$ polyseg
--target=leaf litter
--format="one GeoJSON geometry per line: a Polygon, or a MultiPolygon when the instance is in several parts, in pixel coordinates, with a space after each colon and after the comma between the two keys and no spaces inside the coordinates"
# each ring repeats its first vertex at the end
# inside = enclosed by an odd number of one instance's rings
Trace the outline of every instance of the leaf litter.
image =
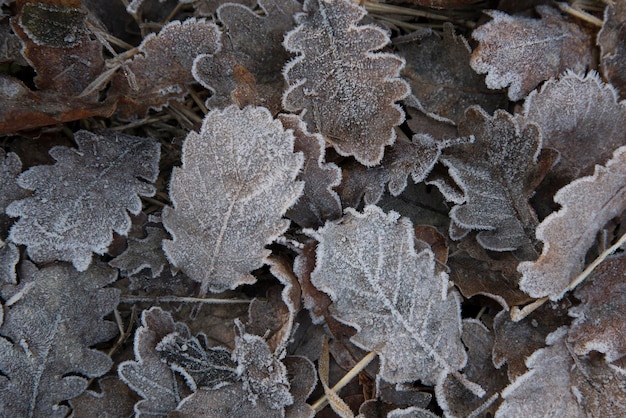
{"type": "Polygon", "coordinates": [[[244,0],[235,4],[219,0],[135,1],[125,6],[89,0],[35,0],[26,2],[1,2],[0,147],[0,410],[12,416],[331,416],[387,417],[536,416],[565,413],[571,416],[621,416],[626,414],[623,269],[625,136],[623,4],[594,0],[547,5],[547,0],[486,10],[481,2],[438,1],[398,5],[342,0],[244,0]]]}

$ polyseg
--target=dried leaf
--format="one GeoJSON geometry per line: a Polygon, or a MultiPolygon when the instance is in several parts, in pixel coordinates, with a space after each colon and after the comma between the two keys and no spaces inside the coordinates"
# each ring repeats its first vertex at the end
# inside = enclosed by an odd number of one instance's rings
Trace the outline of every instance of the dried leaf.
{"type": "Polygon", "coordinates": [[[341,167],[342,173],[342,180],[339,186],[335,188],[340,197],[340,199],[344,208],[350,207],[355,208],[360,207],[362,200],[366,205],[375,204],[379,202],[385,190],[385,185],[387,181],[387,174],[385,169],[379,166],[373,167],[366,167],[353,160],[344,163],[341,167]]]}
{"type": "Polygon", "coordinates": [[[174,410],[185,395],[185,388],[177,380],[174,372],[169,365],[161,360],[161,354],[156,348],[163,338],[170,334],[175,333],[186,338],[192,338],[189,330],[185,324],[179,322],[175,323],[170,314],[158,307],[154,307],[142,313],[142,326],[138,328],[135,334],[134,343],[135,360],[124,361],[118,367],[118,374],[121,380],[140,395],[143,399],[135,404],[134,410],[137,417],[154,416],[166,416],[170,412],[174,410]]]}
{"type": "Polygon", "coordinates": [[[520,281],[520,288],[531,296],[537,298],[548,296],[553,300],[559,300],[568,289],[569,284],[583,269],[585,255],[594,242],[597,232],[612,218],[621,214],[626,208],[626,145],[616,149],[611,160],[604,166],[596,166],[594,175],[577,179],[557,192],[553,200],[563,207],[550,215],[537,227],[536,237],[544,243],[543,252],[535,262],[521,262],[517,270],[524,275],[520,281]]]}
{"type": "Polygon", "coordinates": [[[459,126],[459,134],[466,136],[474,135],[474,142],[446,149],[440,160],[448,167],[451,176],[465,193],[465,202],[454,206],[450,212],[452,222],[450,233],[452,239],[459,239],[452,226],[456,225],[464,229],[484,230],[477,234],[477,240],[484,248],[495,251],[517,251],[520,257],[530,259],[537,255],[534,246],[534,231],[537,224],[536,216],[527,201],[532,194],[541,142],[541,138],[536,126],[530,125],[522,130],[511,115],[504,111],[498,109],[492,118],[479,107],[475,106],[468,109],[464,119],[459,126]]]}
{"type": "Polygon", "coordinates": [[[256,0],[179,0],[180,3],[192,3],[196,14],[200,16],[211,17],[209,16],[214,16],[217,10],[222,4],[227,3],[236,3],[241,4],[247,7],[252,8],[256,5],[256,0]]]}
{"type": "Polygon", "coordinates": [[[6,154],[5,150],[0,148],[0,238],[6,238],[12,222],[5,213],[6,208],[11,202],[25,198],[28,193],[17,184],[17,178],[22,169],[22,164],[17,154],[13,153],[6,154]]]}
{"type": "Polygon", "coordinates": [[[220,32],[216,25],[203,19],[190,18],[182,22],[178,21],[171,22],[164,26],[159,33],[146,36],[138,48],[142,55],[138,55],[126,61],[127,68],[133,74],[134,82],[130,82],[125,73],[118,73],[112,81],[110,96],[124,96],[119,106],[120,117],[129,118],[135,115],[140,117],[145,116],[149,109],[160,110],[172,100],[181,101],[187,93],[189,85],[195,81],[191,72],[194,59],[201,54],[214,54],[221,48],[220,41],[220,32]]]}
{"type": "Polygon", "coordinates": [[[26,262],[21,271],[19,285],[6,285],[2,287],[2,298],[5,302],[4,322],[0,330],[0,409],[5,416],[22,417],[34,416],[65,417],[69,409],[61,403],[81,394],[87,387],[87,378],[99,377],[110,369],[112,362],[107,355],[90,347],[110,339],[117,333],[117,326],[113,323],[102,319],[118,305],[119,290],[102,288],[116,280],[116,272],[101,264],[93,265],[87,272],[79,273],[68,264],[55,264],[39,270],[33,264],[26,262]]]}
{"type": "Polygon", "coordinates": [[[617,94],[612,86],[604,84],[594,71],[583,77],[569,71],[557,80],[552,79],[545,83],[540,90],[533,91],[525,101],[523,113],[517,116],[521,124],[534,123],[539,126],[543,140],[542,146],[556,149],[561,157],[554,169],[558,178],[559,188],[581,176],[592,175],[595,164],[604,164],[611,156],[613,150],[626,143],[626,102],[617,102],[617,94]]]}
{"type": "Polygon", "coordinates": [[[612,3],[608,3],[604,15],[604,20],[602,28],[598,34],[597,43],[600,47],[600,67],[604,76],[620,93],[622,99],[626,99],[626,69],[624,65],[626,57],[626,26],[623,24],[626,19],[626,4],[622,1],[617,1],[612,3]]]}
{"type": "Polygon", "coordinates": [[[19,176],[18,183],[23,188],[34,191],[33,196],[11,203],[6,210],[8,215],[20,218],[11,229],[9,239],[15,243],[27,245],[29,256],[36,262],[48,262],[56,260],[71,261],[79,271],[85,271],[91,262],[92,252],[103,254],[112,240],[112,231],[125,235],[130,228],[131,222],[127,212],[138,214],[142,207],[139,196],[152,196],[156,190],[148,183],[157,180],[160,145],[152,139],[134,137],[110,131],[103,131],[96,134],[86,131],[79,131],[74,136],[79,148],[55,147],[50,150],[50,154],[57,162],[53,166],[34,166],[19,176]]]}
{"type": "Polygon", "coordinates": [[[274,120],[267,109],[248,107],[242,110],[232,106],[220,111],[212,111],[205,118],[200,133],[190,132],[183,146],[183,167],[174,169],[170,186],[170,197],[175,207],[166,207],[163,212],[163,223],[174,239],[164,241],[163,247],[169,260],[193,279],[202,283],[202,291],[218,292],[256,281],[249,272],[264,265],[270,252],[263,247],[272,242],[287,229],[289,222],[280,218],[302,193],[303,184],[294,180],[303,162],[302,154],[293,154],[293,136],[290,131],[285,131],[279,121],[274,120]]]}
{"type": "Polygon", "coordinates": [[[428,248],[417,254],[414,249],[413,228],[409,221],[392,212],[388,215],[376,206],[367,206],[362,214],[349,208],[340,222],[329,222],[317,231],[307,232],[318,241],[316,266],[311,276],[312,283],[330,296],[334,303],[330,309],[340,320],[356,328],[359,332],[350,339],[360,348],[377,351],[381,357],[380,377],[392,383],[398,383],[419,380],[430,385],[445,375],[455,372],[465,364],[466,354],[460,340],[460,314],[458,296],[455,292],[448,294],[447,274],[434,274],[434,255],[428,248]]]}
{"type": "Polygon", "coordinates": [[[568,342],[572,344],[573,350],[578,355],[588,355],[592,350],[604,353],[607,362],[613,362],[626,355],[626,323],[626,256],[623,254],[606,260],[595,269],[593,275],[584,282],[582,286],[575,291],[575,296],[582,301],[581,305],[571,308],[569,314],[577,319],[572,323],[568,338],[568,342]]]}
{"type": "Polygon", "coordinates": [[[278,115],[284,128],[293,130],[295,139],[294,151],[303,153],[305,158],[302,172],[298,175],[298,179],[304,181],[304,189],[303,194],[296,204],[285,215],[303,227],[317,227],[323,225],[324,221],[338,219],[342,213],[341,202],[338,195],[333,189],[341,183],[341,170],[335,163],[325,163],[325,143],[321,135],[308,133],[306,126],[297,115],[278,115]]]}
{"type": "Polygon", "coordinates": [[[454,26],[447,21],[443,27],[443,36],[430,30],[425,36],[407,43],[397,38],[394,42],[398,49],[399,55],[406,59],[406,67],[401,73],[411,86],[412,94],[417,98],[423,112],[458,123],[462,119],[466,108],[475,104],[479,104],[489,112],[505,107],[507,102],[506,97],[501,94],[496,94],[487,88],[483,77],[476,74],[469,65],[471,50],[465,38],[454,33],[454,26]]]}
{"type": "Polygon", "coordinates": [[[418,407],[411,407],[403,409],[396,409],[389,412],[386,418],[439,418],[437,415],[425,409],[418,407]]]}
{"type": "Polygon", "coordinates": [[[99,380],[100,392],[88,390],[70,401],[73,412],[72,417],[90,417],[107,418],[128,417],[133,415],[133,405],[139,400],[137,395],[119,379],[115,377],[106,377],[99,380]]]}
{"type": "Polygon", "coordinates": [[[127,276],[133,276],[145,269],[149,269],[151,273],[152,278],[159,276],[168,262],[162,249],[162,241],[170,236],[161,228],[150,227],[146,227],[147,236],[143,239],[129,238],[128,247],[126,251],[109,262],[111,266],[119,269],[127,276]]]}
{"type": "Polygon", "coordinates": [[[254,78],[259,97],[252,104],[268,107],[273,115],[280,110],[281,95],[284,88],[284,80],[280,72],[290,55],[282,46],[283,34],[295,26],[294,14],[301,11],[301,4],[294,0],[259,0],[259,5],[266,16],[259,16],[256,12],[241,4],[225,3],[218,8],[217,15],[226,28],[224,45],[220,51],[213,55],[201,55],[194,61],[193,74],[196,80],[215,93],[205,104],[211,109],[222,108],[232,104],[231,94],[236,88],[235,69],[237,65],[243,67],[254,78]]]}
{"type": "Polygon", "coordinates": [[[524,98],[542,81],[555,77],[567,69],[582,73],[589,66],[591,59],[589,37],[578,26],[563,19],[559,12],[547,6],[538,6],[537,11],[542,16],[540,20],[523,17],[511,16],[497,10],[485,11],[493,20],[474,30],[471,36],[480,43],[471,55],[470,66],[480,74],[488,73],[485,80],[488,87],[492,89],[500,89],[508,87],[508,96],[510,100],[516,101],[524,98]]]}
{"type": "Polygon", "coordinates": [[[391,54],[374,52],[389,43],[388,34],[378,27],[371,25],[356,25],[366,14],[365,9],[349,1],[343,0],[307,0],[304,5],[305,12],[297,16],[299,26],[285,36],[284,46],[288,51],[300,54],[285,66],[282,73],[290,86],[283,96],[283,106],[287,111],[298,112],[306,108],[302,115],[310,130],[322,133],[327,141],[333,144],[338,153],[345,156],[352,155],[361,163],[368,166],[376,165],[381,161],[385,146],[393,143],[396,136],[393,128],[404,121],[404,113],[395,102],[406,97],[410,90],[408,84],[398,77],[405,60],[391,54]]]}

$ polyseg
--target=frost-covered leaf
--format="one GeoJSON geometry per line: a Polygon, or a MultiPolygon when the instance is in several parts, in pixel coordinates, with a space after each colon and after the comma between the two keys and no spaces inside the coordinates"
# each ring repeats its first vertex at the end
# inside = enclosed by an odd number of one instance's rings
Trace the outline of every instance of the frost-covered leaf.
{"type": "Polygon", "coordinates": [[[359,332],[350,339],[360,348],[377,351],[381,357],[381,377],[389,382],[398,383],[418,380],[431,385],[444,375],[455,372],[465,364],[466,354],[460,340],[460,315],[458,295],[454,292],[448,293],[447,273],[434,273],[434,254],[427,248],[416,254],[412,224],[408,220],[393,212],[388,215],[376,206],[367,206],[362,214],[350,208],[339,222],[328,222],[322,229],[307,232],[318,241],[316,266],[311,276],[312,283],[330,296],[334,303],[330,309],[340,320],[356,328],[359,332]]]}
{"type": "Polygon", "coordinates": [[[577,319],[572,323],[568,338],[568,342],[572,344],[573,350],[577,355],[586,355],[592,350],[604,353],[607,362],[612,362],[626,355],[626,300],[626,256],[622,253],[621,255],[607,259],[595,269],[593,275],[584,282],[574,293],[576,297],[582,301],[581,305],[571,308],[569,314],[577,319]]]}
{"type": "Polygon", "coordinates": [[[473,106],[468,109],[464,119],[459,126],[459,133],[464,136],[475,136],[473,142],[446,149],[440,160],[448,167],[450,175],[465,193],[465,202],[454,206],[450,213],[452,221],[451,230],[451,238],[456,239],[461,238],[454,233],[453,225],[466,229],[482,230],[477,236],[477,240],[484,248],[495,251],[510,251],[517,250],[521,257],[532,258],[537,255],[534,248],[534,233],[537,223],[536,217],[528,202],[533,190],[537,169],[537,163],[541,142],[541,138],[537,126],[529,125],[522,130],[511,115],[502,110],[497,110],[492,118],[479,107],[473,106]]]}
{"type": "Polygon", "coordinates": [[[7,283],[16,284],[16,275],[15,268],[20,258],[19,250],[13,243],[5,243],[0,240],[0,284],[7,283]]]}
{"type": "Polygon", "coordinates": [[[170,236],[162,229],[154,227],[146,227],[147,237],[140,239],[130,237],[126,251],[109,262],[110,266],[120,269],[125,275],[130,276],[135,275],[144,269],[149,269],[151,273],[152,278],[159,276],[168,262],[162,249],[162,241],[170,236]]]}
{"type": "Polygon", "coordinates": [[[158,307],[154,307],[142,313],[142,326],[138,328],[135,334],[134,343],[135,360],[124,361],[118,367],[119,377],[131,388],[143,398],[133,406],[137,417],[156,416],[165,416],[176,408],[180,401],[186,394],[184,386],[176,377],[175,373],[166,362],[162,361],[162,355],[156,348],[163,338],[170,334],[176,333],[184,338],[192,338],[189,330],[184,323],[175,323],[170,314],[158,307]]]}
{"type": "Polygon", "coordinates": [[[612,86],[604,84],[595,72],[591,72],[585,77],[569,71],[559,79],[551,79],[538,90],[533,91],[525,101],[523,113],[517,116],[520,124],[534,123],[539,126],[543,141],[542,146],[556,149],[561,156],[555,168],[560,187],[581,176],[592,175],[595,164],[603,164],[609,159],[616,148],[626,143],[626,102],[617,102],[617,94],[612,86]]]}
{"type": "Polygon", "coordinates": [[[418,39],[407,41],[396,38],[394,42],[398,49],[399,55],[406,59],[406,66],[402,71],[403,76],[411,86],[412,93],[418,100],[424,112],[458,123],[463,117],[466,108],[477,103],[489,112],[493,112],[498,108],[505,107],[507,100],[503,94],[496,94],[487,88],[483,77],[475,73],[469,65],[471,50],[465,38],[460,35],[455,35],[453,25],[447,21],[443,27],[443,35],[430,31],[418,39]]]}
{"type": "Polygon", "coordinates": [[[250,104],[268,107],[273,114],[279,112],[282,92],[284,88],[284,80],[280,72],[290,55],[282,46],[283,35],[295,25],[294,14],[301,10],[301,4],[294,0],[259,0],[259,5],[264,13],[264,17],[242,4],[228,3],[221,5],[217,11],[217,16],[226,27],[222,49],[214,55],[199,55],[193,64],[193,74],[196,80],[215,93],[207,101],[207,107],[212,109],[225,107],[233,103],[231,95],[237,86],[235,68],[240,65],[253,77],[251,81],[259,97],[250,104]]]}
{"type": "Polygon", "coordinates": [[[386,170],[382,166],[370,167],[366,167],[353,160],[344,163],[341,167],[342,173],[342,182],[334,189],[338,192],[343,208],[349,207],[356,208],[360,206],[363,201],[366,205],[375,204],[379,202],[385,190],[385,184],[388,178],[386,170]]]}
{"type": "Polygon", "coordinates": [[[214,16],[217,10],[222,4],[227,3],[236,3],[241,4],[247,7],[252,8],[256,5],[256,0],[179,0],[180,3],[192,3],[196,14],[200,16],[209,17],[214,16]]]}
{"type": "Polygon", "coordinates": [[[386,418],[439,418],[439,416],[426,409],[418,407],[408,407],[410,408],[399,409],[395,409],[389,412],[386,418]]]}
{"type": "Polygon", "coordinates": [[[341,217],[341,202],[338,195],[333,189],[341,183],[341,170],[335,163],[325,163],[325,144],[322,135],[309,133],[301,119],[295,115],[287,115],[281,114],[279,118],[285,129],[293,129],[295,138],[294,151],[301,151],[305,158],[302,172],[298,175],[298,179],[304,181],[304,189],[303,194],[297,202],[287,213],[288,217],[303,227],[316,227],[321,225],[327,220],[333,220],[341,217]]]}
{"type": "Polygon", "coordinates": [[[6,208],[11,202],[25,198],[28,193],[17,184],[17,178],[22,168],[22,164],[17,154],[13,153],[6,154],[5,150],[0,148],[0,239],[6,239],[11,221],[5,213],[6,208]]]}
{"type": "Polygon", "coordinates": [[[205,20],[191,18],[182,22],[174,21],[164,26],[158,34],[151,34],[146,37],[138,48],[140,53],[125,62],[131,77],[120,71],[112,81],[110,95],[122,96],[119,107],[120,115],[126,119],[136,115],[143,117],[150,108],[159,110],[172,100],[181,101],[187,93],[188,85],[194,82],[192,72],[193,60],[201,54],[215,54],[220,48],[220,32],[216,25],[205,20]]]}
{"type": "Polygon", "coordinates": [[[299,26],[285,36],[284,46],[289,51],[300,55],[285,66],[283,73],[289,85],[283,97],[283,107],[290,112],[306,111],[301,114],[310,130],[322,133],[327,141],[333,144],[338,153],[345,156],[352,155],[362,164],[372,166],[378,164],[382,158],[385,146],[393,143],[396,136],[393,128],[404,121],[404,113],[395,102],[407,96],[410,89],[407,83],[398,77],[405,61],[393,54],[372,52],[384,47],[389,41],[388,34],[375,25],[356,25],[366,14],[365,9],[347,0],[307,0],[304,5],[305,12],[297,16],[299,26]]]}
{"type": "Polygon", "coordinates": [[[538,6],[537,10],[541,16],[540,20],[514,16],[495,10],[485,12],[494,19],[472,31],[472,37],[480,43],[471,55],[470,66],[480,74],[488,73],[485,80],[488,87],[492,89],[500,89],[508,87],[508,97],[514,101],[522,99],[542,81],[555,77],[567,69],[571,69],[577,72],[585,71],[591,60],[589,36],[584,33],[579,26],[564,19],[559,12],[547,6],[538,6]]]}
{"type": "Polygon", "coordinates": [[[60,403],[79,395],[86,389],[88,382],[86,378],[98,377],[107,372],[112,364],[111,359],[103,352],[90,348],[115,336],[117,328],[113,322],[103,320],[118,304],[119,290],[102,288],[116,280],[116,273],[106,265],[96,264],[81,274],[68,264],[55,264],[39,270],[29,262],[22,266],[18,285],[5,285],[2,289],[2,298],[5,302],[4,322],[0,330],[0,408],[3,416],[20,417],[44,416],[49,417],[65,417],[69,409],[60,403]]]}
{"type": "Polygon", "coordinates": [[[495,369],[492,359],[492,351],[494,343],[494,335],[480,321],[473,319],[464,319],[463,325],[462,341],[468,349],[468,361],[464,371],[465,376],[475,382],[479,383],[486,390],[486,395],[481,398],[469,391],[450,376],[446,377],[435,389],[439,406],[443,409],[446,417],[488,416],[489,413],[493,415],[499,404],[499,393],[509,382],[505,368],[495,369]]]}
{"type": "Polygon", "coordinates": [[[34,191],[33,196],[11,203],[6,210],[8,215],[20,218],[11,229],[9,239],[15,243],[27,245],[28,255],[36,262],[48,262],[56,260],[71,261],[79,271],[85,271],[91,262],[92,252],[103,254],[112,240],[112,231],[125,236],[132,224],[127,211],[137,215],[143,208],[139,196],[152,196],[156,190],[148,183],[157,179],[160,147],[155,140],[130,136],[110,131],[102,131],[97,134],[86,131],[78,131],[74,136],[79,148],[55,147],[50,150],[50,155],[57,161],[55,165],[34,166],[19,176],[18,183],[23,188],[34,191]]]}
{"type": "Polygon", "coordinates": [[[133,415],[133,405],[139,400],[137,394],[116,377],[106,377],[99,380],[100,392],[88,390],[77,397],[69,401],[72,408],[72,413],[71,417],[75,418],[88,417],[109,418],[124,417],[129,417],[133,415]]]}
{"type": "Polygon", "coordinates": [[[550,215],[537,227],[536,235],[538,239],[544,242],[543,252],[535,262],[521,262],[517,270],[524,275],[520,281],[520,288],[531,296],[537,298],[548,296],[553,300],[559,300],[567,290],[570,282],[583,270],[585,255],[594,242],[597,233],[610,219],[621,214],[626,208],[626,145],[616,149],[611,160],[604,166],[596,166],[594,175],[577,179],[557,192],[553,200],[563,207],[550,215]]]}
{"type": "Polygon", "coordinates": [[[303,162],[302,154],[293,154],[294,139],[291,131],[285,131],[280,122],[273,119],[269,111],[261,107],[248,107],[240,110],[232,106],[220,111],[212,111],[205,117],[200,133],[190,132],[183,146],[182,168],[174,168],[170,188],[170,197],[175,207],[166,207],[163,212],[163,223],[174,239],[164,241],[163,248],[170,261],[193,279],[202,283],[202,291],[218,292],[256,281],[250,272],[264,264],[270,252],[263,247],[272,242],[287,229],[289,222],[281,217],[302,193],[303,183],[294,180],[303,162]]]}
{"type": "Polygon", "coordinates": [[[600,47],[600,67],[604,76],[612,84],[617,88],[622,99],[626,99],[626,66],[624,65],[626,61],[626,25],[623,24],[626,19],[626,2],[620,1],[608,3],[605,10],[603,27],[598,34],[597,43],[600,47]]]}

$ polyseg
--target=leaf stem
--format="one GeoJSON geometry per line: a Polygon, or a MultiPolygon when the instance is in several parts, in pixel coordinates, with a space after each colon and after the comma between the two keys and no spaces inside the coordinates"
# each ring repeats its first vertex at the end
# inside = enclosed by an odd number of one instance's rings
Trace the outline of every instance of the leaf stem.
{"type": "MultiPolygon", "coordinates": [[[[566,290],[567,291],[571,291],[587,278],[600,263],[601,263],[610,255],[623,245],[626,241],[626,234],[625,232],[616,243],[604,251],[579,275],[570,283],[566,290]]],[[[512,307],[510,313],[511,320],[514,322],[518,322],[543,305],[550,298],[546,296],[531,303],[521,309],[516,306],[512,307]]]]}

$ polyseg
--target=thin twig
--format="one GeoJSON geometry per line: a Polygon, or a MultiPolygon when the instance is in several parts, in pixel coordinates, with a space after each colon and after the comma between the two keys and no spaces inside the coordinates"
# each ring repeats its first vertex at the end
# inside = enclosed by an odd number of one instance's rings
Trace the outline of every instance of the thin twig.
{"type": "Polygon", "coordinates": [[[564,12],[593,25],[598,27],[602,27],[603,21],[588,13],[573,7],[566,3],[562,2],[557,2],[558,7],[564,12]]]}
{"type": "Polygon", "coordinates": [[[123,295],[120,299],[120,303],[127,303],[131,304],[144,302],[155,303],[190,303],[213,304],[236,304],[249,303],[253,300],[245,299],[223,299],[207,298],[185,297],[168,296],[166,297],[142,297],[127,295],[123,295]]]}

